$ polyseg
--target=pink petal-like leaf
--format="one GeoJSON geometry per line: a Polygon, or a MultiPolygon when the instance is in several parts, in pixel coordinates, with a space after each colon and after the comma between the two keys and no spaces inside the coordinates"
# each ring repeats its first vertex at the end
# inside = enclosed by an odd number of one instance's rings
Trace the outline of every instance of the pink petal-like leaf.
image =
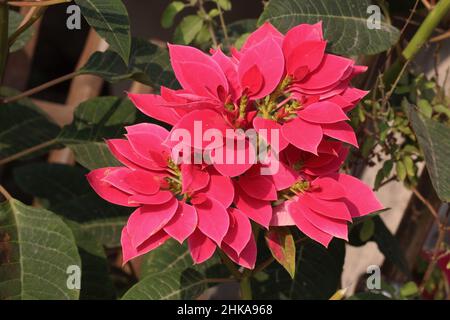
{"type": "Polygon", "coordinates": [[[327,101],[320,102],[314,103],[299,111],[298,116],[303,119],[310,122],[323,124],[326,123],[335,123],[341,121],[350,120],[337,104],[327,101]]]}
{"type": "Polygon", "coordinates": [[[238,209],[239,209],[252,220],[258,223],[267,229],[272,218],[272,208],[270,202],[262,200],[258,200],[249,196],[236,185],[235,186],[235,199],[234,201],[238,209]]]}
{"type": "Polygon", "coordinates": [[[323,246],[328,247],[329,244],[333,237],[333,236],[325,232],[311,224],[308,219],[305,218],[305,214],[303,211],[304,206],[300,206],[295,200],[289,204],[288,209],[290,213],[298,228],[306,235],[316,241],[322,244],[323,246]]]}
{"type": "Polygon", "coordinates": [[[134,211],[129,218],[127,224],[127,229],[134,247],[138,246],[145,242],[148,238],[156,233],[160,230],[171,220],[178,208],[178,200],[174,197],[172,200],[162,205],[146,205],[139,208],[134,211]]]}
{"type": "Polygon", "coordinates": [[[368,186],[358,179],[352,176],[344,174],[337,174],[336,176],[337,180],[341,185],[345,186],[346,192],[346,203],[352,217],[359,217],[384,209],[383,205],[378,201],[374,192],[368,186]]]}
{"type": "Polygon", "coordinates": [[[127,202],[130,195],[114,187],[109,183],[102,180],[110,171],[116,168],[102,168],[91,171],[87,176],[88,181],[96,193],[102,198],[107,201],[118,205],[132,207],[137,206],[127,202]]]}
{"type": "Polygon", "coordinates": [[[227,233],[229,228],[229,217],[228,213],[225,208],[221,203],[214,199],[205,199],[207,200],[199,204],[195,204],[194,206],[197,212],[198,218],[198,227],[201,231],[204,234],[210,238],[214,241],[220,246],[223,239],[227,233]]]}
{"type": "Polygon", "coordinates": [[[196,229],[192,235],[188,239],[188,246],[192,257],[195,264],[199,264],[211,258],[215,251],[217,246],[213,241],[203,234],[200,230],[196,229]]]}
{"type": "Polygon", "coordinates": [[[123,266],[129,261],[136,257],[147,253],[155,249],[161,245],[170,238],[165,232],[161,230],[149,238],[143,243],[139,246],[137,248],[132,245],[131,239],[129,235],[126,226],[122,230],[121,241],[123,266]]]}
{"type": "Polygon", "coordinates": [[[175,214],[171,220],[164,226],[164,231],[179,242],[181,243],[191,235],[196,229],[198,220],[196,211],[194,207],[185,203],[186,202],[180,202],[177,210],[175,214]]]}
{"type": "Polygon", "coordinates": [[[293,145],[298,148],[302,150],[310,152],[317,155],[317,149],[323,137],[322,129],[320,125],[310,123],[299,118],[295,118],[295,119],[283,125],[282,130],[283,137],[293,145]]]}
{"type": "Polygon", "coordinates": [[[229,208],[228,210],[230,217],[230,226],[228,232],[222,241],[228,245],[239,255],[248,243],[252,234],[252,229],[251,224],[247,216],[239,210],[234,208],[229,208]]]}
{"type": "Polygon", "coordinates": [[[342,121],[336,123],[326,124],[322,124],[323,134],[327,136],[350,144],[356,147],[358,147],[357,139],[352,127],[347,123],[342,121]]]}

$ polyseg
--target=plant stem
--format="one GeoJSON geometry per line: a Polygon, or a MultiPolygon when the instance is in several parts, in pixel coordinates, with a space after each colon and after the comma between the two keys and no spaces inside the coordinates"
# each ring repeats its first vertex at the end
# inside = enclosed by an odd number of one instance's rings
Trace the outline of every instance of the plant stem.
{"type": "Polygon", "coordinates": [[[55,139],[51,139],[53,140],[50,140],[32,147],[24,150],[13,155],[0,160],[0,166],[28,155],[33,153],[42,149],[44,149],[53,145],[56,144],[57,140],[55,139]]]}
{"type": "Polygon", "coordinates": [[[50,81],[39,86],[31,89],[20,94],[15,96],[3,98],[4,99],[0,99],[0,103],[5,104],[9,103],[14,102],[23,98],[33,95],[51,87],[58,84],[71,79],[78,75],[78,72],[74,71],[76,72],[71,73],[50,81]]]}
{"type": "Polygon", "coordinates": [[[248,276],[243,278],[242,278],[240,282],[241,296],[242,300],[252,300],[252,292],[250,279],[252,279],[248,276]]]}
{"type": "Polygon", "coordinates": [[[5,0],[0,0],[0,83],[2,82],[4,71],[5,71],[6,63],[9,51],[8,42],[8,35],[9,15],[9,11],[8,6],[5,0]]]}
{"type": "Polygon", "coordinates": [[[405,62],[413,59],[427,41],[440,22],[450,10],[450,0],[440,0],[436,5],[429,13],[405,49],[403,50],[401,58],[396,61],[385,73],[383,81],[386,87],[389,88],[400,72],[405,62]]]}
{"type": "Polygon", "coordinates": [[[12,200],[12,197],[6,189],[1,185],[0,186],[0,194],[3,195],[4,198],[8,201],[12,200]]]}
{"type": "Polygon", "coordinates": [[[242,273],[238,270],[233,262],[229,259],[227,255],[220,250],[219,249],[219,253],[223,262],[235,279],[239,281],[242,277],[242,273]]]}
{"type": "Polygon", "coordinates": [[[49,0],[47,1],[9,1],[8,4],[12,6],[23,7],[31,7],[44,6],[48,6],[60,4],[70,2],[73,0],[49,0]]]}
{"type": "Polygon", "coordinates": [[[219,12],[219,17],[221,25],[224,35],[225,44],[228,46],[230,46],[229,38],[228,33],[227,27],[225,22],[222,10],[218,2],[217,3],[217,8],[219,12]]]}
{"type": "Polygon", "coordinates": [[[47,7],[34,7],[31,9],[32,13],[29,19],[23,23],[21,25],[9,38],[8,42],[8,46],[11,47],[18,38],[23,33],[30,27],[38,20],[40,19],[46,10],[47,7]]]}

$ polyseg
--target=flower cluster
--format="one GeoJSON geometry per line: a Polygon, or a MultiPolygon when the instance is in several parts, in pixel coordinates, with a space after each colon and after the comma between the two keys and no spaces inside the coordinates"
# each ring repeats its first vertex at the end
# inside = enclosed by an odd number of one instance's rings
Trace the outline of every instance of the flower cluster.
{"type": "Polygon", "coordinates": [[[95,191],[107,201],[123,206],[136,207],[122,233],[122,245],[124,262],[156,248],[171,237],[182,243],[187,240],[194,263],[200,263],[211,257],[218,248],[239,265],[248,268],[254,268],[257,251],[251,225],[267,228],[274,226],[296,226],[307,236],[325,246],[335,237],[347,240],[349,223],[355,218],[383,209],[370,188],[354,177],[338,172],[348,153],[347,144],[357,146],[357,140],[346,115],[367,92],[351,87],[350,80],[356,75],[365,71],[365,67],[356,65],[353,60],[326,53],[326,42],[323,38],[321,23],[313,25],[302,24],[282,34],[267,22],[248,37],[240,51],[233,49],[230,57],[217,48],[206,54],[193,47],[169,45],[171,64],[182,89],[176,90],[162,87],[160,94],[129,94],[130,98],[139,110],[149,116],[172,126],[171,132],[154,124],[145,123],[127,127],[125,139],[108,140],[108,146],[112,153],[124,166],[94,170],[87,177],[95,191]],[[264,161],[255,161],[262,145],[267,151],[264,161]],[[243,132],[249,130],[255,132],[256,140],[243,132]],[[197,135],[200,139],[189,137],[179,132],[197,135]]]}

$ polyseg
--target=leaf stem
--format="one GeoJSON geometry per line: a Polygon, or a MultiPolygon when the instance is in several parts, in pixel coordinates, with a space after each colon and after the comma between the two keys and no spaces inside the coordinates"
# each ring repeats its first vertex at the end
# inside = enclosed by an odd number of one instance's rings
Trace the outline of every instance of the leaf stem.
{"type": "Polygon", "coordinates": [[[33,153],[42,149],[44,149],[53,145],[56,144],[57,140],[53,139],[37,145],[24,150],[13,155],[0,160],[0,166],[4,165],[10,162],[18,159],[33,153]]]}
{"type": "Polygon", "coordinates": [[[222,10],[218,2],[216,2],[217,8],[219,13],[219,17],[221,25],[224,35],[225,44],[228,46],[230,46],[229,38],[228,33],[227,27],[225,22],[222,10]]]}
{"type": "Polygon", "coordinates": [[[8,201],[12,200],[12,197],[6,189],[1,185],[0,186],[0,194],[2,194],[4,198],[8,201]]]}
{"type": "Polygon", "coordinates": [[[8,1],[8,4],[12,6],[23,7],[34,7],[49,6],[70,2],[73,0],[48,0],[46,1],[8,1]]]}
{"type": "Polygon", "coordinates": [[[8,55],[9,51],[8,42],[8,34],[9,16],[9,12],[8,5],[5,0],[0,0],[0,83],[2,82],[3,76],[5,69],[8,55]]]}
{"type": "Polygon", "coordinates": [[[8,42],[8,46],[11,47],[18,38],[23,33],[30,27],[38,20],[41,18],[45,11],[46,11],[47,7],[33,7],[31,10],[31,15],[28,20],[22,23],[20,27],[10,36],[8,42]]]}
{"type": "Polygon", "coordinates": [[[78,71],[74,71],[76,72],[73,72],[53,80],[31,89],[24,92],[15,96],[9,97],[4,98],[0,99],[0,104],[5,104],[14,102],[23,98],[28,97],[40,92],[53,86],[63,82],[71,79],[78,75],[78,71]]]}
{"type": "Polygon", "coordinates": [[[219,249],[219,253],[223,262],[233,276],[236,280],[240,280],[242,277],[242,273],[237,269],[235,265],[228,257],[225,253],[220,250],[219,249]]]}
{"type": "Polygon", "coordinates": [[[240,282],[241,296],[242,300],[252,300],[252,296],[251,281],[250,283],[251,278],[249,277],[243,277],[240,282]]]}

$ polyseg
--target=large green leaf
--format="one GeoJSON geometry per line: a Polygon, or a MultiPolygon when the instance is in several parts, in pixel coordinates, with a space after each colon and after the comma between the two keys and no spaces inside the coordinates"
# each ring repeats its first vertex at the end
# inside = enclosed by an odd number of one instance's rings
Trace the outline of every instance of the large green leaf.
{"type": "Polygon", "coordinates": [[[74,151],[77,161],[88,169],[119,165],[118,161],[113,157],[104,143],[104,139],[121,137],[124,133],[124,126],[135,123],[138,114],[137,110],[128,99],[122,99],[114,97],[102,97],[89,100],[79,105],[75,112],[74,121],[69,125],[64,127],[58,138],[59,142],[69,147],[74,151]]]}
{"type": "Polygon", "coordinates": [[[39,163],[32,164],[19,167],[14,170],[14,177],[17,184],[23,191],[40,199],[42,204],[52,211],[79,227],[79,231],[93,238],[100,244],[110,247],[118,247],[120,244],[120,237],[121,231],[130,213],[129,209],[108,203],[95,194],[86,179],[85,174],[88,172],[83,168],[57,164],[39,163]]]}
{"type": "Polygon", "coordinates": [[[402,249],[396,237],[392,234],[383,221],[378,215],[372,218],[375,225],[375,229],[371,240],[375,242],[381,252],[382,252],[386,259],[390,261],[398,267],[404,274],[409,275],[410,270],[402,249]]]}
{"type": "Polygon", "coordinates": [[[76,4],[80,6],[82,14],[87,21],[98,33],[102,37],[107,41],[111,48],[113,50],[118,53],[125,63],[128,63],[130,54],[131,42],[131,37],[129,19],[126,8],[121,0],[75,0],[76,4]]]}
{"type": "Polygon", "coordinates": [[[79,290],[68,288],[68,266],[81,266],[80,259],[72,232],[63,222],[60,218],[50,211],[27,206],[16,200],[12,199],[0,204],[0,299],[77,299],[79,295],[79,290]]]}
{"type": "Polygon", "coordinates": [[[205,277],[199,272],[189,268],[184,270],[180,269],[175,269],[165,270],[158,273],[152,274],[144,278],[126,292],[122,299],[125,300],[176,300],[180,299],[185,300],[189,300],[197,298],[206,288],[206,284],[205,277]]]}
{"type": "MultiPolygon", "coordinates": [[[[26,45],[26,43],[30,40],[33,35],[33,28],[29,28],[23,32],[16,40],[12,46],[10,48],[10,52],[14,52],[19,50],[26,45]]],[[[8,35],[10,36],[17,30],[21,23],[24,18],[20,13],[16,12],[17,11],[10,10],[9,12],[9,16],[8,35]]]]}
{"type": "MultiPolygon", "coordinates": [[[[60,131],[59,127],[51,121],[36,107],[27,99],[23,99],[13,103],[5,104],[0,106],[0,163],[10,157],[19,156],[23,151],[31,149],[38,146],[47,145],[53,145],[54,140],[60,131]]],[[[4,88],[0,90],[1,94],[6,96],[11,94],[11,91],[4,88]]],[[[40,152],[45,151],[45,148],[40,148],[40,152]]]]}
{"type": "Polygon", "coordinates": [[[426,118],[419,113],[414,107],[410,107],[410,111],[409,114],[411,123],[425,158],[426,166],[433,185],[440,199],[445,202],[450,202],[450,168],[449,164],[450,154],[450,127],[435,120],[426,118]]]}
{"type": "Polygon", "coordinates": [[[195,266],[186,244],[182,245],[172,239],[166,242],[165,244],[158,248],[143,256],[141,267],[141,278],[163,271],[176,270],[184,270],[188,268],[192,268],[206,276],[216,278],[228,276],[228,271],[221,263],[219,256],[215,255],[202,264],[196,265],[195,266]]]}
{"type": "Polygon", "coordinates": [[[177,87],[177,82],[171,69],[167,50],[149,42],[143,39],[133,38],[129,64],[127,65],[123,62],[118,54],[110,50],[103,52],[97,52],[92,55],[84,67],[79,70],[79,74],[94,74],[99,76],[110,82],[117,82],[122,80],[131,79],[144,83],[158,90],[162,85],[173,88],[177,87]]]}
{"type": "Polygon", "coordinates": [[[315,242],[308,242],[302,245],[297,245],[295,278],[293,280],[290,276],[281,266],[275,263],[271,264],[264,272],[266,276],[257,275],[252,284],[255,298],[260,299],[329,299],[336,291],[340,286],[340,280],[343,268],[345,252],[345,245],[343,241],[334,239],[328,249],[315,242]]]}
{"type": "Polygon", "coordinates": [[[82,268],[80,299],[84,300],[105,299],[116,299],[115,290],[109,272],[107,259],[103,245],[79,224],[73,222],[67,221],[70,228],[75,238],[81,260],[82,268]]]}
{"type": "Polygon", "coordinates": [[[381,21],[381,29],[369,29],[367,23],[369,16],[367,9],[372,2],[368,0],[347,0],[343,1],[329,0],[270,0],[259,20],[259,25],[265,21],[269,21],[282,32],[284,32],[297,25],[303,23],[307,23],[311,24],[319,21],[323,21],[324,34],[325,39],[329,41],[331,51],[338,54],[350,55],[369,54],[375,54],[386,50],[396,43],[399,37],[399,31],[395,28],[384,21],[381,21]]]}

